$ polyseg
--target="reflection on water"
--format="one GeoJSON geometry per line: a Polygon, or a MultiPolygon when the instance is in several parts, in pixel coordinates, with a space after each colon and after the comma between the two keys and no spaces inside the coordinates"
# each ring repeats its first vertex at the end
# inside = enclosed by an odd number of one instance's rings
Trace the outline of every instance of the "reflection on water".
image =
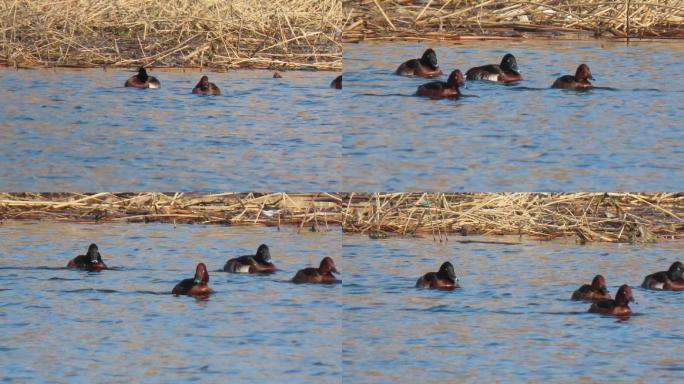
{"type": "Polygon", "coordinates": [[[448,244],[438,244],[429,240],[405,239],[370,240],[366,237],[345,235],[343,249],[345,260],[345,283],[343,289],[343,381],[371,383],[405,382],[407,377],[420,377],[423,383],[436,383],[466,381],[538,381],[548,379],[564,382],[569,377],[578,377],[583,381],[604,380],[649,381],[653,378],[668,381],[680,379],[684,364],[681,348],[682,292],[650,292],[638,287],[646,274],[667,268],[673,260],[681,259],[684,243],[678,242],[644,246],[597,244],[582,246],[569,242],[524,242],[518,245],[459,244],[454,237],[448,244]],[[582,284],[589,283],[596,273],[603,273],[612,295],[623,282],[632,285],[637,303],[631,306],[635,314],[626,321],[587,313],[590,304],[568,300],[573,291],[582,284]],[[447,292],[414,288],[416,279],[425,272],[434,271],[447,259],[453,263],[463,288],[447,292]]]}
{"type": "Polygon", "coordinates": [[[209,78],[222,89],[223,95],[216,97],[192,95],[191,91],[201,76],[199,72],[150,72],[162,82],[162,89],[142,90],[123,88],[123,82],[134,73],[118,70],[15,70],[0,67],[0,163],[4,164],[0,173],[0,184],[4,191],[190,190],[194,191],[247,190],[329,191],[339,189],[340,141],[335,104],[340,92],[329,88],[329,83],[334,74],[327,72],[287,72],[282,79],[273,79],[270,72],[244,70],[225,73],[209,73],[209,78]]]}
{"type": "Polygon", "coordinates": [[[165,224],[88,226],[67,224],[43,224],[5,223],[0,229],[0,288],[0,346],[3,357],[0,361],[0,376],[4,381],[85,383],[100,382],[139,382],[141,377],[155,377],[156,382],[240,382],[253,381],[295,383],[310,382],[340,382],[340,349],[341,285],[298,285],[287,281],[300,268],[318,263],[323,256],[333,256],[342,269],[339,231],[293,235],[296,229],[284,227],[282,231],[257,227],[183,226],[173,227],[165,224]],[[228,258],[254,252],[261,242],[269,243],[274,261],[281,271],[269,276],[236,275],[213,271],[222,268],[228,258]],[[174,296],[168,293],[179,280],[192,277],[198,261],[207,263],[214,293],[207,301],[174,296]],[[63,269],[70,257],[83,252],[92,240],[99,245],[104,261],[116,270],[92,273],[63,269]]]}
{"type": "Polygon", "coordinates": [[[404,42],[348,44],[344,48],[345,84],[341,106],[345,111],[343,134],[344,185],[346,190],[374,191],[435,190],[441,191],[580,190],[680,190],[684,188],[684,170],[676,161],[684,152],[684,111],[684,65],[681,60],[684,42],[647,42],[630,44],[593,41],[549,41],[447,43],[434,42],[408,43],[404,42]],[[395,76],[393,72],[402,61],[419,56],[427,46],[435,47],[445,78],[456,67],[464,71],[473,66],[499,62],[506,52],[515,53],[524,81],[515,86],[467,81],[461,100],[431,100],[414,96],[417,86],[430,80],[395,76]],[[558,76],[573,73],[581,62],[589,64],[600,89],[583,92],[548,88],[558,76]]]}

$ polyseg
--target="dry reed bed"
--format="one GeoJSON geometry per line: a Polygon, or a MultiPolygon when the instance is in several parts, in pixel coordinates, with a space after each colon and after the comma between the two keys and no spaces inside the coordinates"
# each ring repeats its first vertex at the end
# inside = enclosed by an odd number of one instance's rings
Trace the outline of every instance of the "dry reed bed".
{"type": "Polygon", "coordinates": [[[48,220],[85,223],[126,222],[162,222],[233,225],[261,225],[276,226],[288,224],[315,230],[321,230],[341,222],[340,197],[325,193],[307,194],[263,193],[106,193],[0,193],[0,220],[48,220]]]}
{"type": "Polygon", "coordinates": [[[366,233],[373,237],[382,237],[393,234],[398,235],[430,234],[440,241],[449,234],[523,235],[545,240],[561,237],[573,236],[582,242],[596,241],[611,242],[651,242],[661,239],[684,238],[684,194],[670,193],[466,193],[444,194],[396,193],[378,193],[374,194],[351,194],[344,197],[342,228],[345,232],[366,233]]]}
{"type": "Polygon", "coordinates": [[[134,66],[141,65],[163,67],[209,67],[213,69],[223,69],[247,67],[254,68],[317,69],[328,70],[341,69],[342,49],[340,41],[342,17],[342,8],[339,0],[142,0],[0,0],[0,64],[15,66],[134,66]]]}
{"type": "Polygon", "coordinates": [[[109,193],[100,193],[0,193],[0,220],[43,220],[88,223],[125,222],[157,222],[237,225],[297,225],[300,229],[319,230],[340,224],[345,232],[365,234],[375,237],[395,235],[432,235],[435,240],[444,241],[450,234],[471,235],[519,235],[545,240],[561,237],[575,237],[581,242],[651,242],[661,239],[684,239],[684,193],[410,193],[340,194],[318,193],[109,193]]]}
{"type": "Polygon", "coordinates": [[[343,40],[348,42],[368,39],[401,38],[418,39],[445,39],[514,38],[527,37],[526,32],[541,32],[555,36],[566,33],[616,37],[684,37],[684,0],[607,1],[603,0],[541,0],[529,1],[507,0],[424,0],[420,1],[406,0],[344,0],[345,23],[343,40]]]}

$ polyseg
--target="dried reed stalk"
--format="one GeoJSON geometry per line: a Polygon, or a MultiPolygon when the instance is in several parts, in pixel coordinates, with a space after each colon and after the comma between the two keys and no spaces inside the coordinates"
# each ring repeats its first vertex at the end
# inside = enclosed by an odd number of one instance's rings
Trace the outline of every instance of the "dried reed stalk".
{"type": "Polygon", "coordinates": [[[339,0],[239,0],[233,1],[211,0],[119,0],[115,1],[95,0],[0,0],[0,64],[15,66],[126,66],[141,65],[164,67],[207,67],[222,69],[241,67],[264,68],[318,69],[329,70],[341,68],[342,48],[340,41],[342,18],[342,8],[339,0]]]}
{"type": "Polygon", "coordinates": [[[612,1],[600,0],[486,0],[482,1],[464,0],[435,0],[423,1],[401,0],[345,0],[343,5],[346,22],[342,40],[349,42],[368,39],[403,38],[438,39],[487,38],[495,36],[513,38],[526,37],[528,32],[548,34],[555,36],[568,33],[586,35],[620,37],[684,38],[684,3],[680,0],[645,0],[641,1],[623,0],[612,1]]]}
{"type": "Polygon", "coordinates": [[[576,236],[580,241],[631,242],[652,242],[658,239],[684,238],[684,194],[672,193],[464,193],[442,194],[400,193],[376,194],[354,194],[343,198],[347,205],[343,210],[343,230],[347,232],[364,233],[374,236],[378,233],[402,235],[409,234],[431,234],[440,238],[450,233],[470,234],[523,235],[545,240],[559,237],[576,236]]]}

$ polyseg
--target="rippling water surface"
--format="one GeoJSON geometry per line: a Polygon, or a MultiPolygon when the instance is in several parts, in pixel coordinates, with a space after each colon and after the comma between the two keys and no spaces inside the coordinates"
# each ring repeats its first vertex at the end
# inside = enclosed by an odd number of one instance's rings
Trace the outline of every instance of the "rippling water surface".
{"type": "MultiPolygon", "coordinates": [[[[525,242],[513,245],[457,243],[458,236],[445,244],[413,239],[370,240],[361,236],[344,236],[345,271],[343,319],[343,381],[348,382],[381,383],[406,382],[408,378],[419,378],[421,383],[472,382],[567,381],[574,377],[576,381],[674,382],[680,380],[684,371],[681,324],[684,292],[653,292],[638,287],[646,274],[665,269],[675,260],[681,260],[684,243],[676,242],[644,246],[597,244],[582,246],[567,242],[525,242]],[[582,284],[589,283],[596,273],[603,273],[613,296],[622,283],[631,284],[637,304],[630,305],[635,314],[627,320],[587,313],[589,303],[569,301],[572,292],[582,284]],[[446,259],[454,264],[462,288],[449,292],[413,288],[417,279],[424,273],[437,270],[446,259]]],[[[502,241],[502,237],[484,240],[502,241]]]]}
{"type": "Polygon", "coordinates": [[[343,272],[339,232],[293,234],[297,229],[283,227],[281,232],[267,228],[233,228],[217,226],[173,226],[164,224],[120,225],[30,224],[8,222],[0,227],[0,379],[10,382],[116,383],[149,382],[285,382],[289,383],[338,382],[341,374],[340,349],[341,289],[340,285],[297,285],[288,281],[299,268],[318,263],[323,256],[332,256],[343,272]],[[253,252],[261,242],[269,244],[274,261],[280,270],[274,275],[262,276],[236,275],[219,272],[228,258],[253,252]],[[216,291],[206,301],[168,293],[179,280],[192,277],[198,261],[206,262],[210,273],[210,286],[216,291]],[[84,252],[90,242],[98,243],[104,260],[112,270],[91,273],[63,268],[69,259],[84,252]]]}
{"type": "Polygon", "coordinates": [[[463,43],[408,42],[347,44],[344,48],[344,89],[341,108],[345,111],[343,130],[344,188],[351,191],[408,190],[466,191],[675,190],[684,190],[684,171],[678,159],[684,155],[684,64],[681,59],[684,49],[683,42],[614,42],[597,40],[585,41],[532,41],[517,42],[483,41],[463,43]],[[452,69],[459,68],[464,72],[470,67],[499,62],[504,54],[510,52],[516,55],[524,81],[508,86],[485,82],[467,82],[461,100],[431,100],[414,96],[417,86],[429,80],[396,76],[392,73],[402,61],[420,56],[429,45],[435,49],[446,78],[452,69]],[[549,89],[556,77],[573,73],[581,62],[589,65],[600,88],[585,92],[549,89]]]}
{"type": "Polygon", "coordinates": [[[150,73],[160,79],[163,88],[151,90],[124,89],[123,82],[134,73],[118,70],[19,70],[0,68],[0,161],[0,185],[3,191],[60,191],[161,190],[186,191],[249,190],[328,191],[340,189],[340,156],[341,138],[337,125],[336,101],[340,92],[328,87],[335,74],[328,72],[285,72],[282,79],[273,79],[270,71],[243,70],[224,73],[208,73],[210,80],[222,88],[223,96],[194,96],[190,92],[202,74],[196,71],[186,73],[155,71],[150,73]]]}

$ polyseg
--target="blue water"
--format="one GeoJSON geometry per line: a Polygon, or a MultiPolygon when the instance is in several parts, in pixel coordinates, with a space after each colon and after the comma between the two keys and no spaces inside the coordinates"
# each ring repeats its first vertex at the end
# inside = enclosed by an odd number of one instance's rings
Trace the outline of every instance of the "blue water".
{"type": "Polygon", "coordinates": [[[230,382],[337,383],[341,374],[340,347],[341,285],[299,285],[288,281],[299,268],[318,264],[323,256],[332,256],[343,273],[339,230],[295,235],[297,227],[282,227],[281,232],[271,228],[186,225],[151,224],[91,225],[5,222],[0,228],[0,374],[2,382],[109,383],[230,382]],[[254,252],[261,242],[267,243],[279,271],[269,276],[236,275],[219,272],[228,258],[254,252]],[[170,295],[170,291],[179,280],[193,277],[196,264],[201,261],[207,264],[214,293],[206,300],[170,295]],[[69,259],[84,252],[90,242],[96,242],[105,261],[112,270],[91,273],[63,268],[69,259]]]}
{"type": "MultiPolygon", "coordinates": [[[[370,383],[405,382],[410,378],[419,378],[421,383],[467,382],[558,382],[577,381],[680,382],[684,366],[681,326],[684,292],[654,292],[638,287],[646,274],[666,269],[675,260],[681,260],[684,243],[676,242],[646,246],[603,244],[577,245],[568,241],[539,242],[527,241],[515,245],[469,244],[456,243],[462,237],[450,237],[449,243],[436,243],[429,239],[402,239],[372,240],[362,236],[344,235],[343,250],[345,261],[345,281],[343,289],[343,381],[370,383]],[[582,284],[588,284],[596,273],[603,273],[613,296],[622,283],[631,284],[637,303],[631,305],[634,314],[627,320],[587,313],[589,303],[569,301],[572,292],[582,284]],[[426,272],[435,271],[447,259],[453,263],[462,288],[449,292],[414,288],[416,279],[426,272]]],[[[517,240],[496,237],[488,241],[517,240]]]]}
{"type": "Polygon", "coordinates": [[[179,72],[151,71],[161,82],[163,88],[151,90],[124,89],[123,82],[134,73],[120,70],[19,70],[0,68],[0,181],[1,191],[138,191],[142,190],[197,191],[331,191],[340,189],[340,141],[336,103],[340,92],[329,88],[329,82],[337,75],[329,72],[284,72],[282,79],[273,79],[270,71],[245,70],[206,74],[222,89],[223,95],[214,97],[192,95],[191,91],[203,73],[195,71],[179,72]]]}
{"type": "Polygon", "coordinates": [[[625,191],[682,190],[684,186],[684,169],[678,160],[684,156],[684,70],[682,42],[636,42],[629,44],[599,40],[583,41],[530,41],[519,42],[481,41],[464,43],[442,42],[396,42],[348,44],[344,47],[344,89],[341,106],[345,112],[343,131],[343,186],[348,191],[625,191]],[[417,86],[429,80],[396,76],[392,73],[402,61],[420,56],[427,47],[434,47],[444,73],[443,82],[453,69],[460,68],[464,73],[469,67],[499,62],[506,52],[516,55],[524,81],[510,86],[485,82],[468,82],[462,92],[467,96],[457,100],[431,100],[414,96],[417,86]],[[583,92],[548,88],[558,76],[573,73],[581,62],[589,65],[600,89],[583,92]]]}

